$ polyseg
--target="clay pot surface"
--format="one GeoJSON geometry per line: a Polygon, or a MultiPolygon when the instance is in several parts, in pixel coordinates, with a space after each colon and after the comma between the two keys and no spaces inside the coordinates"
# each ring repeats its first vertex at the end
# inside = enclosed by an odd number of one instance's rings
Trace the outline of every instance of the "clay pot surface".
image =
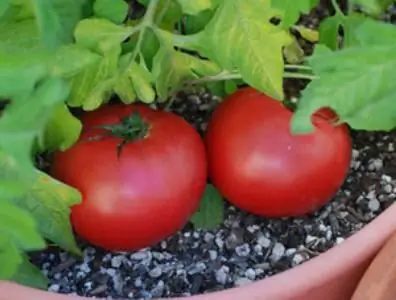
{"type": "MultiPolygon", "coordinates": [[[[374,257],[387,241],[396,229],[396,205],[392,205],[378,217],[358,232],[337,246],[301,265],[276,275],[248,285],[223,291],[184,298],[171,298],[175,300],[233,300],[237,299],[252,300],[350,300],[358,284],[374,257]]],[[[32,289],[8,282],[0,282],[0,300],[87,300],[88,298],[55,294],[32,289]]],[[[376,265],[376,261],[396,269],[396,260],[392,261],[388,251],[388,255],[381,253],[370,267],[372,273],[366,274],[359,286],[371,283],[369,290],[381,290],[380,285],[373,284],[373,280],[383,280],[382,277],[370,277],[382,270],[376,265]]],[[[364,298],[357,290],[352,300],[381,300],[396,299],[396,297],[390,298],[364,298]]],[[[393,237],[387,245],[391,244],[396,250],[396,237],[393,237]]]]}

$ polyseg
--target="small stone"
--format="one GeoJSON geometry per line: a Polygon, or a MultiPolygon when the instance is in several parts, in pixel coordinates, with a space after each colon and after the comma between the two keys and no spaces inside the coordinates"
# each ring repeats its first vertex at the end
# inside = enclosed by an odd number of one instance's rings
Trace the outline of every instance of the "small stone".
{"type": "Polygon", "coordinates": [[[246,243],[242,245],[235,248],[235,251],[237,255],[241,257],[245,257],[249,255],[251,251],[250,246],[246,243]]]}
{"type": "Polygon", "coordinates": [[[370,211],[375,212],[379,210],[380,208],[380,202],[376,199],[371,199],[368,203],[368,209],[369,207],[370,211]]]}
{"type": "Polygon", "coordinates": [[[210,260],[214,261],[215,260],[217,259],[218,255],[217,251],[213,250],[209,250],[208,252],[209,254],[210,260]]]}
{"type": "Polygon", "coordinates": [[[215,236],[211,233],[207,232],[204,234],[204,241],[207,243],[211,243],[214,239],[215,236]]]}
{"type": "Polygon", "coordinates": [[[395,149],[394,144],[393,143],[389,143],[388,146],[388,150],[389,152],[393,152],[395,149]]]}
{"type": "Polygon", "coordinates": [[[121,264],[122,265],[124,258],[124,256],[118,255],[120,256],[116,256],[112,257],[111,262],[111,266],[114,268],[120,268],[121,264]]]}
{"type": "Polygon", "coordinates": [[[147,258],[148,257],[147,252],[138,252],[134,253],[129,257],[133,260],[143,260],[147,258]]]}
{"type": "Polygon", "coordinates": [[[244,277],[241,277],[236,279],[234,284],[235,284],[236,287],[239,287],[244,286],[248,284],[251,284],[253,281],[249,279],[244,277]]]}
{"type": "Polygon", "coordinates": [[[392,181],[392,177],[388,175],[384,174],[381,176],[381,180],[385,181],[383,182],[391,183],[392,181]]]}
{"type": "Polygon", "coordinates": [[[50,286],[48,290],[51,292],[52,292],[56,293],[59,292],[60,288],[60,285],[58,284],[54,284],[50,285],[50,286]]]}
{"type": "Polygon", "coordinates": [[[227,266],[223,266],[218,270],[217,270],[215,275],[216,279],[217,282],[223,285],[225,285],[227,283],[228,279],[229,268],[227,266]]]}
{"type": "Polygon", "coordinates": [[[359,151],[355,149],[352,149],[352,157],[353,159],[357,159],[359,155],[359,151]]]}
{"type": "Polygon", "coordinates": [[[223,249],[224,247],[224,242],[220,237],[216,237],[215,242],[219,249],[223,249]]]}
{"type": "Polygon", "coordinates": [[[260,244],[256,244],[253,249],[254,249],[255,252],[260,255],[262,254],[262,246],[260,244]]]}
{"type": "Polygon", "coordinates": [[[254,270],[251,268],[250,268],[245,271],[245,275],[248,279],[253,280],[255,280],[256,276],[256,274],[255,270],[254,270]]]}
{"type": "Polygon", "coordinates": [[[389,184],[387,184],[386,186],[385,184],[384,191],[389,194],[392,193],[393,189],[393,187],[389,184]]]}
{"type": "Polygon", "coordinates": [[[271,244],[270,238],[269,240],[268,238],[264,236],[260,236],[257,241],[257,243],[261,246],[265,248],[269,248],[271,244]]]}
{"type": "Polygon", "coordinates": [[[336,240],[336,244],[340,244],[344,242],[345,239],[341,237],[337,237],[336,240]]]}
{"type": "Polygon", "coordinates": [[[280,260],[283,256],[285,253],[285,246],[283,244],[279,243],[275,243],[274,248],[273,246],[272,252],[270,256],[271,261],[276,262],[280,260]]]}
{"type": "Polygon", "coordinates": [[[304,257],[300,254],[296,254],[296,256],[295,254],[292,260],[292,265],[295,266],[300,264],[304,261],[304,257]]]}
{"type": "Polygon", "coordinates": [[[164,281],[160,280],[157,284],[150,292],[152,296],[152,297],[157,298],[161,297],[163,294],[165,289],[165,285],[164,281]]]}
{"type": "Polygon", "coordinates": [[[165,255],[163,253],[159,252],[152,252],[153,257],[154,257],[156,260],[161,261],[165,259],[165,255]]]}
{"type": "Polygon", "coordinates": [[[160,267],[155,267],[155,268],[149,271],[149,276],[152,278],[157,278],[161,276],[162,275],[162,271],[160,267]]]}
{"type": "Polygon", "coordinates": [[[314,236],[310,235],[307,235],[305,241],[306,244],[309,244],[317,240],[318,238],[314,236]]]}
{"type": "Polygon", "coordinates": [[[326,238],[329,242],[331,240],[333,236],[333,232],[330,230],[329,229],[326,233],[326,238]]]}
{"type": "Polygon", "coordinates": [[[380,159],[375,159],[370,163],[369,168],[370,171],[379,170],[383,167],[383,161],[380,159]]]}
{"type": "Polygon", "coordinates": [[[285,256],[290,256],[297,252],[297,249],[293,248],[288,248],[290,249],[287,249],[285,253],[287,255],[285,256]]]}
{"type": "Polygon", "coordinates": [[[134,286],[138,288],[140,288],[143,284],[142,279],[140,278],[136,278],[134,282],[134,286]]]}

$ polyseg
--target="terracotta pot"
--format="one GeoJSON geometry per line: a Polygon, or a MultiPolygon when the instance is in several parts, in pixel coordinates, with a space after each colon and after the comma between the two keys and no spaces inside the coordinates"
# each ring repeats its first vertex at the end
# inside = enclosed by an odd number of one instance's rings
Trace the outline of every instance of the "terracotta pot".
{"type": "Polygon", "coordinates": [[[387,242],[372,262],[360,282],[351,300],[392,300],[396,299],[396,231],[387,242]]]}
{"type": "MultiPolygon", "coordinates": [[[[350,300],[359,282],[372,260],[396,229],[396,206],[392,205],[377,218],[357,233],[346,240],[340,245],[334,247],[323,254],[299,266],[271,277],[243,287],[231,289],[224,291],[186,298],[173,298],[180,300],[233,300],[237,299],[252,300],[350,300]]],[[[75,297],[53,294],[24,287],[8,282],[1,282],[0,287],[0,300],[82,300],[88,298],[75,297]]],[[[366,299],[359,294],[353,300],[359,300],[366,299]]],[[[370,298],[370,300],[382,300],[391,298],[370,298]]],[[[377,260],[385,260],[379,256],[377,260]]],[[[371,268],[377,268],[373,264],[371,268]]]]}

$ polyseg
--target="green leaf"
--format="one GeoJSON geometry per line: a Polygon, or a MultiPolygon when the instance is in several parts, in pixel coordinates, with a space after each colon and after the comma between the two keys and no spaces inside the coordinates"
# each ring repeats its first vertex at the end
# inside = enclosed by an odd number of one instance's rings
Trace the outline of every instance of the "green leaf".
{"type": "Polygon", "coordinates": [[[182,85],[190,80],[197,78],[197,72],[201,75],[205,73],[207,74],[210,69],[214,65],[191,55],[181,52],[176,51],[164,42],[154,59],[153,64],[153,70],[152,72],[155,79],[155,83],[158,96],[162,102],[179,89],[182,85]]]}
{"type": "Polygon", "coordinates": [[[396,29],[394,25],[371,19],[361,14],[355,13],[345,18],[343,25],[345,34],[344,43],[344,47],[349,47],[369,45],[389,45],[390,41],[396,39],[396,29]]]}
{"type": "Polygon", "coordinates": [[[319,43],[325,45],[329,48],[333,50],[339,49],[338,48],[338,35],[339,29],[342,23],[342,19],[343,18],[338,15],[334,15],[325,19],[325,20],[320,23],[319,28],[319,43]]]}
{"type": "Polygon", "coordinates": [[[72,86],[70,95],[68,101],[69,106],[74,107],[81,107],[85,110],[93,110],[99,107],[103,103],[108,101],[111,95],[112,90],[116,83],[118,76],[118,63],[121,51],[121,47],[117,45],[112,49],[107,51],[98,63],[90,65],[77,75],[72,78],[72,86]]]}
{"type": "Polygon", "coordinates": [[[0,22],[0,25],[2,29],[0,32],[0,51],[1,51],[9,55],[11,53],[15,55],[20,53],[24,54],[28,54],[34,51],[42,51],[43,48],[40,42],[40,36],[38,28],[36,23],[34,19],[26,19],[18,22],[8,22],[4,21],[0,22]]]}
{"type": "Polygon", "coordinates": [[[11,3],[10,4],[10,0],[4,0],[0,2],[0,18],[6,13],[9,8],[11,3]]]}
{"type": "Polygon", "coordinates": [[[318,5],[320,0],[300,0],[296,1],[284,0],[273,0],[270,5],[274,8],[279,9],[280,13],[279,17],[281,18],[281,27],[287,28],[296,23],[300,17],[301,13],[308,14],[311,10],[313,8],[318,5]]]}
{"type": "Polygon", "coordinates": [[[13,277],[18,270],[19,266],[22,262],[22,257],[20,253],[15,244],[11,243],[5,235],[0,235],[0,266],[1,264],[0,273],[0,280],[8,280],[13,277]]]}
{"type": "Polygon", "coordinates": [[[140,100],[145,103],[152,103],[155,99],[156,93],[151,84],[153,80],[152,75],[144,66],[134,63],[128,71],[128,75],[132,82],[133,87],[139,99],[140,100]]]}
{"type": "Polygon", "coordinates": [[[303,26],[293,26],[293,29],[297,31],[301,36],[304,39],[312,43],[317,43],[319,39],[319,32],[316,30],[303,26]]]}
{"type": "Polygon", "coordinates": [[[393,3],[394,3],[394,0],[353,0],[354,3],[360,5],[366,12],[375,16],[378,16],[385,12],[389,6],[393,3]]]}
{"type": "Polygon", "coordinates": [[[301,47],[296,39],[294,39],[294,41],[283,49],[283,53],[287,62],[293,64],[297,64],[303,62],[305,58],[304,54],[304,50],[301,47]]]}
{"type": "Polygon", "coordinates": [[[282,48],[286,45],[292,42],[291,36],[284,30],[270,23],[271,18],[277,15],[277,11],[271,8],[269,0],[235,0],[233,1],[223,1],[218,8],[215,15],[201,33],[199,33],[201,40],[202,53],[225,69],[231,71],[237,69],[242,76],[243,80],[253,87],[258,89],[277,99],[282,100],[284,96],[283,91],[283,80],[284,64],[282,52],[282,48]]]}
{"type": "Polygon", "coordinates": [[[367,45],[363,47],[353,47],[334,52],[325,49],[321,46],[317,47],[314,54],[309,61],[315,73],[319,78],[312,81],[304,91],[292,120],[292,126],[293,132],[301,133],[310,132],[314,129],[309,117],[321,107],[330,107],[338,114],[340,121],[347,123],[353,128],[359,130],[392,130],[396,124],[396,106],[393,105],[396,93],[393,74],[396,67],[396,48],[391,40],[389,45],[367,45]]]}
{"type": "Polygon", "coordinates": [[[191,221],[196,228],[209,229],[214,229],[221,225],[224,219],[224,202],[221,195],[216,188],[212,184],[208,184],[205,189],[204,195],[202,197],[200,206],[196,213],[192,216],[191,221]]]}
{"type": "Polygon", "coordinates": [[[117,25],[108,20],[104,19],[94,18],[86,19],[79,22],[75,31],[75,37],[77,44],[84,46],[91,50],[103,55],[112,50],[114,47],[119,45],[126,39],[134,32],[134,28],[117,25]]]}
{"type": "Polygon", "coordinates": [[[22,260],[17,271],[11,279],[13,281],[18,283],[22,285],[44,290],[48,287],[49,281],[47,277],[34,265],[30,262],[28,257],[26,254],[22,254],[22,260]]]}
{"type": "Polygon", "coordinates": [[[74,44],[63,46],[60,48],[58,50],[51,59],[49,64],[51,68],[50,74],[54,76],[59,76],[63,78],[69,78],[77,74],[93,64],[97,64],[102,58],[102,56],[92,52],[78,45],[74,44]]]}
{"type": "MultiPolygon", "coordinates": [[[[176,23],[179,22],[183,15],[181,5],[175,0],[156,0],[160,2],[158,3],[154,18],[156,20],[156,24],[161,28],[166,30],[173,31],[176,23]]],[[[197,0],[193,2],[198,2],[197,0]]]]}
{"type": "Polygon", "coordinates": [[[0,200],[0,228],[1,236],[5,238],[0,241],[0,252],[2,249],[2,245],[6,244],[8,249],[10,242],[18,249],[26,251],[39,250],[46,246],[44,239],[40,236],[36,222],[29,213],[13,204],[3,200],[0,200]]]}
{"type": "Polygon", "coordinates": [[[82,124],[77,118],[72,115],[66,105],[62,104],[57,106],[54,112],[46,126],[45,130],[44,145],[44,149],[52,151],[57,150],[63,151],[67,149],[75,143],[78,139],[82,129],[82,124]]]}
{"type": "Polygon", "coordinates": [[[37,86],[33,94],[14,101],[6,107],[0,119],[0,147],[6,152],[14,157],[22,168],[32,167],[31,153],[34,142],[38,137],[39,145],[42,141],[42,136],[43,130],[46,124],[57,104],[65,100],[69,91],[69,85],[63,80],[55,78],[51,78],[44,81],[37,86]],[[19,119],[17,123],[15,119],[17,115],[19,119]]]}
{"type": "Polygon", "coordinates": [[[128,4],[123,0],[96,0],[94,4],[94,12],[97,17],[104,18],[109,20],[117,24],[120,24],[126,19],[128,11],[128,4]]]}
{"type": "MultiPolygon", "coordinates": [[[[76,254],[80,254],[80,250],[76,244],[69,219],[70,211],[70,207],[81,202],[81,195],[79,191],[52,178],[39,170],[35,170],[34,174],[31,178],[22,181],[24,188],[22,194],[10,200],[19,207],[28,211],[36,221],[38,226],[39,231],[46,239],[50,240],[66,250],[76,254]]],[[[10,158],[3,153],[0,154],[0,166],[2,171],[0,174],[0,182],[3,180],[9,180],[14,177],[16,181],[20,176],[20,170],[17,165],[9,162],[10,158]]]]}
{"type": "Polygon", "coordinates": [[[177,0],[180,5],[181,5],[182,9],[182,10],[185,14],[194,15],[199,13],[205,10],[210,10],[214,8],[216,3],[214,1],[210,0],[193,1],[189,0],[177,0]]]}
{"type": "Polygon", "coordinates": [[[206,11],[201,11],[200,13],[193,15],[186,15],[184,19],[185,28],[186,34],[194,34],[199,32],[204,29],[207,24],[213,16],[215,12],[214,10],[204,10],[206,11]]]}
{"type": "Polygon", "coordinates": [[[76,25],[84,16],[84,9],[86,5],[90,3],[91,0],[70,0],[66,1],[62,0],[32,0],[35,11],[36,20],[41,33],[41,39],[45,48],[55,48],[61,45],[73,42],[73,33],[76,25]]]}

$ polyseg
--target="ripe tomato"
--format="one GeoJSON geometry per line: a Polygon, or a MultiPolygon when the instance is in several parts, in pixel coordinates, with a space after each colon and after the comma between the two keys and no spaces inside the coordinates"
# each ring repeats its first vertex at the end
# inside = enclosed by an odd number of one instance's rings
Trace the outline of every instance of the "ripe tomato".
{"type": "MultiPolygon", "coordinates": [[[[206,184],[207,172],[207,163],[204,143],[198,133],[186,121],[172,113],[153,110],[146,106],[136,105],[109,105],[92,112],[88,112],[82,117],[83,131],[78,142],[67,151],[55,153],[52,168],[52,176],[80,190],[83,198],[82,203],[72,207],[71,222],[77,234],[94,245],[110,250],[131,251],[154,244],[176,232],[183,227],[197,209],[206,184]],[[132,112],[138,112],[147,127],[141,137],[123,145],[119,157],[117,149],[122,139],[114,136],[103,136],[110,131],[97,127],[110,124],[120,124],[122,118],[130,116],[132,112]]],[[[135,129],[138,122],[134,121],[135,129]]]]}
{"type": "Polygon", "coordinates": [[[225,99],[215,110],[208,125],[205,139],[209,166],[209,175],[213,183],[226,198],[234,205],[249,212],[266,217],[283,217],[300,215],[312,212],[319,208],[332,198],[346,178],[350,164],[352,147],[348,127],[344,126],[334,127],[331,122],[335,115],[332,111],[324,109],[312,117],[315,129],[314,133],[303,135],[293,135],[290,131],[291,112],[282,103],[267,96],[252,88],[242,88],[225,99]]]}

